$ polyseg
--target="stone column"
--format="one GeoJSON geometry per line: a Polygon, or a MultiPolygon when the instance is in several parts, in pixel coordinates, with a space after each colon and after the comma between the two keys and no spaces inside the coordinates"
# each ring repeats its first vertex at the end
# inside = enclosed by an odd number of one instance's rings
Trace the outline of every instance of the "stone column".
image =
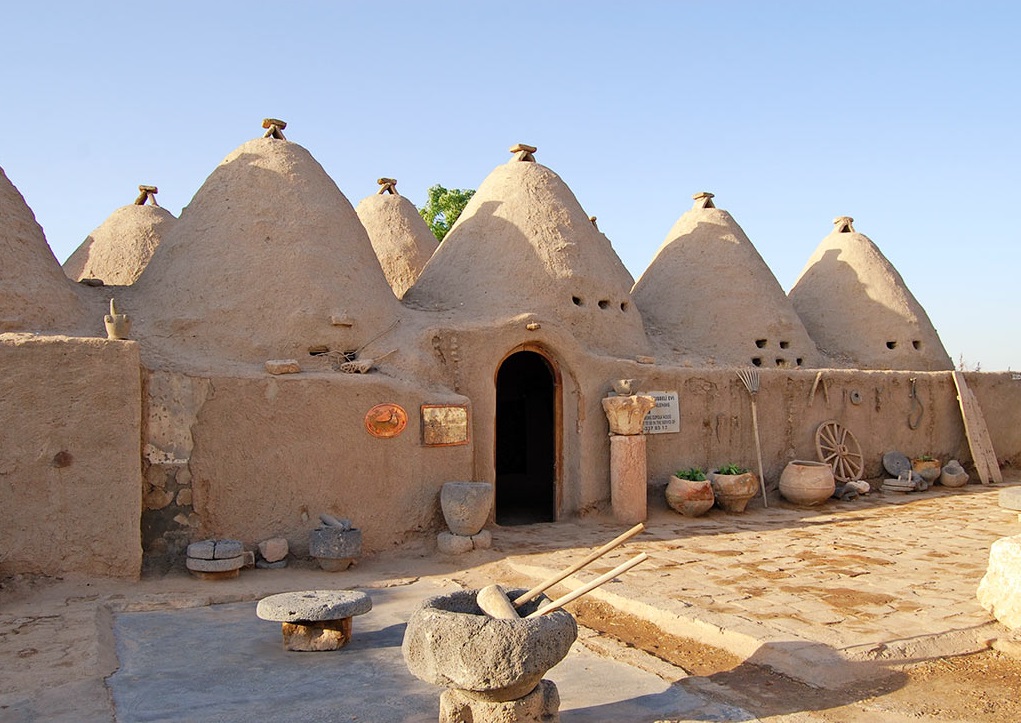
{"type": "Polygon", "coordinates": [[[632,525],[647,519],[647,473],[646,440],[642,430],[645,416],[655,407],[655,399],[649,395],[628,395],[605,397],[601,402],[610,426],[610,475],[611,503],[614,516],[619,522],[632,525]]]}
{"type": "Polygon", "coordinates": [[[612,508],[614,516],[619,522],[630,525],[645,521],[647,517],[647,472],[646,439],[644,434],[630,436],[618,435],[610,435],[610,479],[612,508]]]}

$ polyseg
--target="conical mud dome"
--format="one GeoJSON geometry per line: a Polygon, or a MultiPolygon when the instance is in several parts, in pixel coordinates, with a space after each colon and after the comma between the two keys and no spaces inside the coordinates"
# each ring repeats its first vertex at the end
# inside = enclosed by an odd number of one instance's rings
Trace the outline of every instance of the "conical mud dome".
{"type": "Polygon", "coordinates": [[[13,331],[33,331],[71,334],[82,321],[83,309],[73,283],[64,274],[31,210],[20,193],[0,167],[0,332],[13,331]]]}
{"type": "Polygon", "coordinates": [[[626,357],[644,353],[647,345],[641,318],[630,299],[631,277],[602,233],[597,229],[566,184],[553,171],[533,161],[519,158],[498,167],[485,179],[404,299],[409,305],[436,310],[454,309],[478,321],[499,321],[524,313],[533,313],[545,324],[558,325],[594,351],[626,357]]]}
{"type": "Polygon", "coordinates": [[[155,193],[155,189],[147,192],[143,185],[139,200],[134,204],[118,208],[98,227],[88,236],[78,248],[63,264],[64,273],[75,282],[84,279],[99,279],[108,285],[129,285],[134,283],[141,274],[161,240],[169,231],[177,220],[169,211],[157,205],[146,205],[145,200],[155,193]]]}
{"type": "Polygon", "coordinates": [[[818,364],[818,352],[780,285],[740,226],[728,212],[714,207],[711,193],[696,194],[694,207],[681,216],[670,231],[647,270],[635,285],[632,294],[652,336],[671,352],[701,356],[718,365],[793,368],[818,364]]]}
{"type": "Polygon", "coordinates": [[[310,352],[353,350],[393,324],[398,319],[399,305],[387,283],[364,230],[349,202],[307,150],[286,140],[270,137],[243,143],[214,170],[157,249],[136,285],[141,308],[135,312],[137,336],[168,355],[257,363],[270,359],[307,357],[310,352]]]}
{"type": "Polygon", "coordinates": [[[436,250],[438,243],[436,238],[411,202],[396,193],[394,179],[380,179],[381,192],[363,199],[356,208],[356,212],[366,231],[386,277],[395,295],[399,298],[415,283],[429,259],[436,250]],[[393,192],[383,193],[388,188],[393,192]]]}
{"type": "Polygon", "coordinates": [[[924,370],[951,370],[953,365],[926,313],[908,289],[900,275],[870,239],[854,230],[851,217],[835,218],[835,230],[820,243],[790,293],[790,299],[808,331],[823,353],[862,369],[924,370]]]}

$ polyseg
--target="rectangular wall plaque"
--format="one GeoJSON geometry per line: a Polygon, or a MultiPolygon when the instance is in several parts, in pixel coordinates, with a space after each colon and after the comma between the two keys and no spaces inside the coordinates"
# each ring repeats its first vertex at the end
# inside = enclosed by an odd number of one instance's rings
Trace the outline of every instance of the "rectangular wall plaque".
{"type": "Polygon", "coordinates": [[[465,445],[469,442],[468,412],[467,405],[433,405],[423,404],[421,408],[422,424],[422,442],[424,446],[444,446],[465,445]]]}
{"type": "Polygon", "coordinates": [[[648,413],[644,421],[643,432],[647,434],[675,433],[680,432],[679,396],[677,391],[643,391],[642,394],[654,397],[656,401],[656,407],[648,413]]]}

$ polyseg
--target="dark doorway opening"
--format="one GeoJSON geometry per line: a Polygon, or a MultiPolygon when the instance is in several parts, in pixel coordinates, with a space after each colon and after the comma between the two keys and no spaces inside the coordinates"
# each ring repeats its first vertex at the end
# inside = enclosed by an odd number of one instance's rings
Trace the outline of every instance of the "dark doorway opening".
{"type": "Polygon", "coordinates": [[[496,521],[500,526],[555,521],[557,510],[556,376],[548,360],[541,354],[531,351],[519,351],[506,358],[498,371],[496,383],[496,440],[495,445],[496,521]]]}

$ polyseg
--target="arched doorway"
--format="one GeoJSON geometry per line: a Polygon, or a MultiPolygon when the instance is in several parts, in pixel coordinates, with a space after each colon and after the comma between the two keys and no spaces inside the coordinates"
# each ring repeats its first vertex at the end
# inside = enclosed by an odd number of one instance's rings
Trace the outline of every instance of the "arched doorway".
{"type": "Polygon", "coordinates": [[[496,376],[496,434],[495,445],[496,523],[510,525],[554,521],[558,511],[558,476],[559,463],[558,419],[559,381],[555,368],[544,355],[536,351],[524,350],[509,355],[501,364],[496,376]]]}

